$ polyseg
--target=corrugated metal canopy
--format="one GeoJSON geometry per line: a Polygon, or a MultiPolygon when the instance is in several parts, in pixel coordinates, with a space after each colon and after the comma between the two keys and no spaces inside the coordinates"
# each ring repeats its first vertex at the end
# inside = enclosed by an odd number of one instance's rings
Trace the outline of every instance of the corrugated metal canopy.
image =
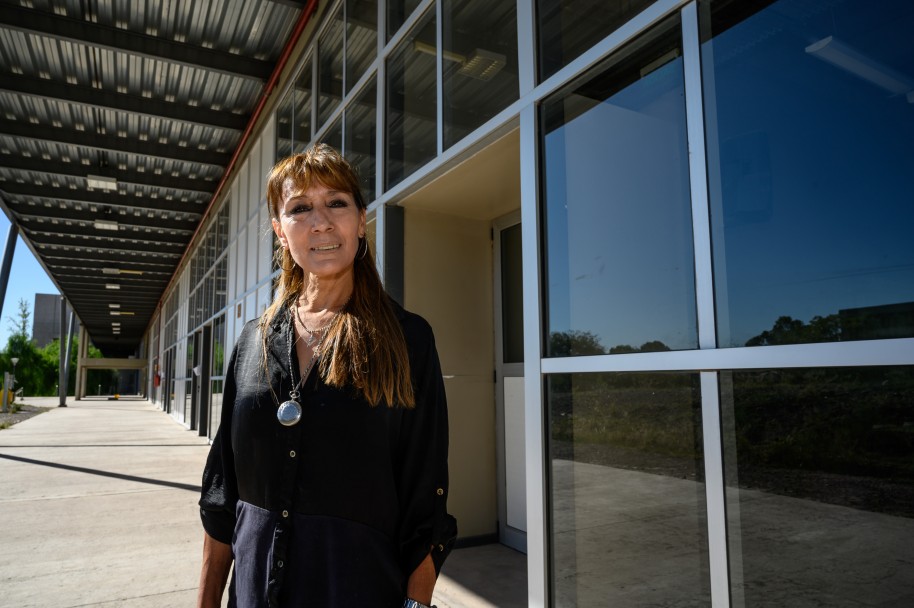
{"type": "Polygon", "coordinates": [[[148,0],[2,0],[0,6],[0,198],[5,209],[86,327],[94,344],[108,357],[136,355],[144,332],[223,175],[306,2],[284,0],[215,0],[195,2],[148,0]],[[118,317],[112,316],[109,304],[120,304],[118,317]],[[120,322],[120,334],[113,333],[112,322],[120,322]]]}

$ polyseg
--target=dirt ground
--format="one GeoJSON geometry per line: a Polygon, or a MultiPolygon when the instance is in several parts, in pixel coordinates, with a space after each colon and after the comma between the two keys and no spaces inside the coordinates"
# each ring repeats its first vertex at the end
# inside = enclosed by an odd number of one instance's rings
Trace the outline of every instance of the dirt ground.
{"type": "Polygon", "coordinates": [[[5,407],[0,414],[0,430],[4,429],[42,413],[48,410],[49,408],[38,407],[24,404],[15,404],[19,411],[10,414],[5,407]]]}

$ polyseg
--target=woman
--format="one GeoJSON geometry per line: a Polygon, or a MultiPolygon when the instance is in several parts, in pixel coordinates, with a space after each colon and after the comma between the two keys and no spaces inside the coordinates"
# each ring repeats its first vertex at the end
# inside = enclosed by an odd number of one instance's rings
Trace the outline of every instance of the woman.
{"type": "Polygon", "coordinates": [[[218,606],[234,559],[229,606],[398,608],[430,605],[435,580],[456,536],[456,522],[446,512],[448,428],[444,387],[431,328],[422,318],[403,310],[383,291],[366,238],[366,210],[353,169],[333,148],[319,144],[305,153],[280,161],[268,177],[267,202],[280,247],[276,256],[282,270],[275,300],[259,320],[246,323],[233,352],[226,375],[222,420],[206,464],[200,507],[206,536],[198,606],[218,606]]]}

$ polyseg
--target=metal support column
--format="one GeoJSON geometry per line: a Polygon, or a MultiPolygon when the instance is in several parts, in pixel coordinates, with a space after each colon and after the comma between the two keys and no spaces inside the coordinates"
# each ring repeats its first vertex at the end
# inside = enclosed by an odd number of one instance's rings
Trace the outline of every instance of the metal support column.
{"type": "Polygon", "coordinates": [[[11,222],[8,232],[2,262],[0,265],[0,311],[5,301],[6,292],[18,234],[18,226],[11,222]]]}
{"type": "Polygon", "coordinates": [[[62,296],[59,301],[60,305],[60,330],[59,353],[59,379],[58,383],[59,399],[59,407],[67,407],[66,400],[66,391],[67,375],[66,357],[68,353],[68,349],[64,347],[64,342],[67,330],[66,323],[67,302],[66,298],[62,296]]]}

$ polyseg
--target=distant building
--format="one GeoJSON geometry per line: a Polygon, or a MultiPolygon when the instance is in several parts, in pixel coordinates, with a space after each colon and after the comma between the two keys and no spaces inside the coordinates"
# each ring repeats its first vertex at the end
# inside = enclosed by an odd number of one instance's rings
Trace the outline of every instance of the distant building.
{"type": "MultiPolygon", "coordinates": [[[[43,348],[60,337],[60,314],[61,296],[57,294],[36,294],[33,309],[32,340],[38,348],[43,348]]],[[[74,316],[74,323],[73,336],[78,335],[79,327],[79,321],[74,316]]],[[[68,306],[68,323],[69,321],[69,313],[73,310],[68,306]]]]}

